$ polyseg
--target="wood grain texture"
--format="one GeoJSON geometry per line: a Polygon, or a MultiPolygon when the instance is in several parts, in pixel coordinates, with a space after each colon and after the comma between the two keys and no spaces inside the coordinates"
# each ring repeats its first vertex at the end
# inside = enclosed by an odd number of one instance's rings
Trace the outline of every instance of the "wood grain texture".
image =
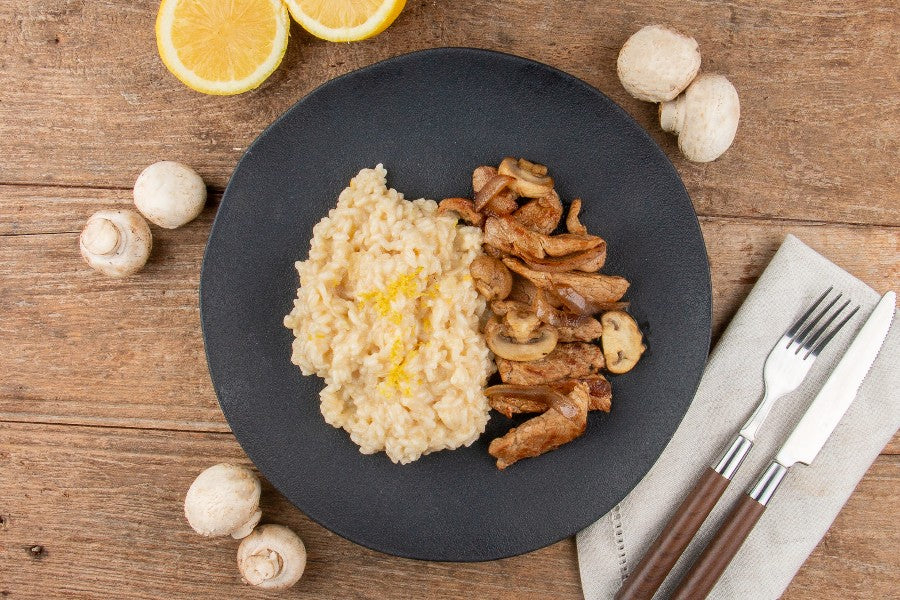
{"type": "Polygon", "coordinates": [[[355,545],[311,522],[264,482],[262,503],[265,521],[288,525],[303,537],[309,555],[305,578],[289,592],[266,593],[242,584],[235,564],[238,542],[229,538],[204,538],[191,531],[183,516],[183,496],[194,477],[208,465],[225,461],[249,463],[231,434],[143,431],[126,429],[52,426],[0,423],[0,597],[15,600],[55,598],[182,599],[208,598],[415,598],[468,599],[472,598],[573,599],[581,597],[573,542],[569,540],[531,554],[504,560],[471,564],[435,563],[394,558],[355,545]]]}
{"type": "MultiPolygon", "coordinates": [[[[129,205],[129,191],[1,186],[0,191],[0,311],[0,346],[8,350],[0,354],[0,420],[27,421],[211,431],[228,431],[217,404],[207,372],[200,329],[197,294],[202,253],[216,206],[210,206],[196,221],[176,231],[154,228],[154,249],[147,267],[136,276],[117,281],[94,274],[82,261],[77,248],[77,233],[86,217],[96,209],[129,205]]],[[[796,235],[881,292],[891,287],[900,277],[900,229],[704,217],[701,222],[712,266],[714,297],[714,332],[718,335],[788,232],[796,235]]]]}
{"type": "MultiPolygon", "coordinates": [[[[0,184],[0,236],[72,233],[79,233],[90,215],[96,210],[134,208],[131,189],[75,188],[55,186],[24,186],[0,184]]],[[[220,199],[221,193],[212,193],[208,199],[208,204],[213,205],[220,199]]]]}
{"type": "Polygon", "coordinates": [[[511,52],[562,68],[602,90],[626,109],[661,143],[683,176],[699,213],[706,215],[822,219],[856,223],[897,224],[900,87],[896,58],[900,52],[900,14],[893,0],[740,3],[685,0],[648,3],[632,0],[611,5],[591,0],[505,2],[501,15],[493,2],[412,0],[393,26],[375,39],[349,45],[319,42],[295,26],[283,65],[258,90],[235,97],[210,97],[190,91],[167,72],[157,57],[153,29],[157,1],[1,0],[0,35],[4,48],[0,79],[0,182],[100,186],[128,188],[145,165],[164,158],[192,163],[212,186],[221,190],[243,150],[266,125],[298,99],[332,77],[397,54],[437,46],[472,46],[511,52]],[[694,165],[679,158],[673,138],[658,128],[655,106],[629,98],[615,75],[615,57],[624,40],[641,25],[658,21],[693,35],[700,43],[704,69],[728,74],[741,94],[742,122],[734,147],[714,164],[694,165]]]}
{"type": "Polygon", "coordinates": [[[213,394],[206,366],[199,321],[198,290],[201,259],[212,213],[176,231],[154,228],[154,245],[150,263],[137,275],[121,281],[98,276],[81,260],[76,233],[0,236],[0,261],[10,269],[0,276],[0,308],[6,316],[0,321],[0,345],[7,349],[0,360],[0,419],[218,431],[228,430],[213,394]],[[23,256],[33,257],[35,261],[22,261],[23,256]]]}
{"type": "MultiPolygon", "coordinates": [[[[234,566],[236,541],[203,539],[189,531],[181,515],[182,495],[197,471],[222,459],[246,463],[217,406],[205,365],[197,305],[197,289],[203,248],[221,191],[240,155],[265,126],[301,97],[330,78],[404,52],[439,46],[473,46],[509,52],[557,66],[597,87],[626,109],[664,149],[682,176],[699,214],[712,265],[716,337],[789,231],[879,291],[895,288],[900,277],[900,70],[900,15],[895,0],[722,2],[703,0],[640,2],[510,0],[501,7],[484,0],[410,0],[395,25],[371,41],[336,45],[313,39],[294,24],[284,64],[256,91],[230,98],[205,96],[186,89],[167,72],[157,57],[152,29],[159,0],[0,0],[0,436],[0,598],[116,598],[277,597],[241,585],[234,566]],[[621,43],[638,27],[655,21],[689,33],[700,42],[704,70],[723,72],[736,84],[742,102],[742,122],[733,148],[713,164],[693,165],[679,157],[675,139],[659,130],[655,106],[629,98],[617,81],[614,61],[621,43]],[[165,158],[195,165],[210,186],[210,205],[198,220],[175,232],[154,228],[155,248],[149,266],[138,276],[117,282],[94,275],[78,256],[77,234],[94,209],[130,206],[133,180],[145,165],[165,158]]],[[[310,547],[309,571],[300,586],[278,597],[335,598],[581,598],[575,549],[571,540],[522,557],[475,565],[407,561],[363,549],[311,523],[266,484],[263,501],[267,519],[296,527],[310,547]]],[[[789,600],[889,598],[900,589],[897,518],[900,436],[894,436],[784,596],[789,600]]]]}
{"type": "Polygon", "coordinates": [[[893,456],[881,456],[872,466],[836,519],[828,532],[804,565],[783,596],[785,600],[861,599],[881,599],[896,598],[900,585],[900,571],[897,564],[897,549],[900,545],[900,532],[897,527],[896,508],[900,499],[900,458],[893,456]]]}
{"type": "MultiPolygon", "coordinates": [[[[386,556],[345,541],[307,519],[264,481],[263,500],[264,521],[286,524],[301,534],[310,553],[306,574],[297,587],[281,595],[269,594],[241,585],[235,564],[237,542],[228,538],[205,539],[191,531],[183,517],[183,494],[197,473],[211,464],[224,461],[248,464],[231,434],[152,431],[89,427],[0,423],[0,597],[14,599],[117,597],[123,600],[158,600],[162,594],[171,599],[207,597],[248,598],[402,598],[439,599],[501,598],[563,600],[581,598],[573,540],[568,540],[523,556],[485,563],[461,564],[413,561],[386,556]]],[[[786,594],[786,600],[809,600],[829,597],[846,599],[887,598],[900,582],[894,551],[900,539],[893,517],[900,487],[900,459],[884,456],[877,460],[786,594]]]]}

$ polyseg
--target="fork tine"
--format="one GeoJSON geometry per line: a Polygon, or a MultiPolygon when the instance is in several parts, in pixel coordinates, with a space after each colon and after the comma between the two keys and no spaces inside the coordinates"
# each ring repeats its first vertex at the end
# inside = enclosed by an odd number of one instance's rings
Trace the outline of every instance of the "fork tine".
{"type": "Polygon", "coordinates": [[[812,349],[808,351],[804,359],[808,357],[811,353],[815,358],[835,336],[840,330],[859,310],[859,306],[857,306],[824,338],[819,343],[819,344],[812,349]]]}
{"type": "Polygon", "coordinates": [[[827,289],[805,313],[794,323],[785,335],[790,338],[793,338],[794,336],[806,320],[833,289],[833,285],[827,289]]]}
{"type": "Polygon", "coordinates": [[[810,334],[817,325],[821,319],[825,317],[838,301],[842,297],[842,293],[840,293],[805,326],[801,332],[797,334],[793,340],[796,343],[801,347],[805,344],[810,334]]]}
{"type": "Polygon", "coordinates": [[[812,350],[815,346],[815,344],[818,339],[828,328],[846,307],[850,304],[851,300],[847,300],[821,325],[806,339],[804,339],[797,349],[796,354],[802,349],[807,350],[812,350]]]}

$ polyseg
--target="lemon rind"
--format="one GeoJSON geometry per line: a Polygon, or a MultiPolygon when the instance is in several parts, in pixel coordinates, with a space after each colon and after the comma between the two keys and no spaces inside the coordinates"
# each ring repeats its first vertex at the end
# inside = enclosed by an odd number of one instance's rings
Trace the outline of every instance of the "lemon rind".
{"type": "Polygon", "coordinates": [[[290,25],[290,17],[287,9],[281,0],[269,0],[275,10],[278,25],[271,51],[264,61],[248,76],[238,80],[213,81],[200,77],[182,62],[172,41],[170,33],[173,26],[177,0],[162,0],[156,20],[156,35],[158,51],[162,62],[173,75],[188,87],[196,91],[213,95],[233,95],[249,91],[258,87],[278,68],[287,49],[290,25]]]}
{"type": "Polygon", "coordinates": [[[373,15],[363,23],[355,27],[335,29],[324,26],[304,13],[295,0],[284,0],[293,19],[311,34],[323,40],[335,42],[343,42],[360,41],[374,36],[382,32],[396,20],[405,5],[406,0],[386,0],[373,15]]]}

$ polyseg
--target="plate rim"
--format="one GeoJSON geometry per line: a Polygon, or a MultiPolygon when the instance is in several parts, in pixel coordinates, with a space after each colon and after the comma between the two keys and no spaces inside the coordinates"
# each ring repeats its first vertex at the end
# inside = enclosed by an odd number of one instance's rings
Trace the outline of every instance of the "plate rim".
{"type": "Polygon", "coordinates": [[[605,516],[627,497],[652,469],[662,456],[693,402],[693,396],[656,458],[629,486],[621,500],[608,511],[591,519],[588,523],[579,523],[566,529],[565,534],[533,548],[474,558],[456,557],[433,557],[413,554],[408,551],[383,545],[379,547],[354,539],[340,526],[310,514],[295,504],[283,490],[260,470],[255,459],[235,432],[232,420],[223,407],[210,362],[210,352],[203,309],[204,279],[211,242],[221,215],[221,209],[228,197],[236,173],[251,154],[254,146],[272,130],[276,129],[292,112],[319,92],[354,76],[389,65],[424,56],[452,53],[496,57],[549,71],[570,83],[583,87],[607,101],[610,107],[622,117],[633,124],[635,129],[664,160],[665,169],[670,171],[684,195],[691,217],[690,221],[701,243],[704,272],[703,283],[708,309],[705,319],[704,367],[700,369],[689,387],[695,395],[705,370],[711,348],[713,307],[712,276],[708,251],[698,215],[680,174],[669,157],[647,130],[616,102],[595,86],[561,69],[533,59],[506,52],[482,48],[458,46],[428,48],[400,54],[357,68],[327,80],[308,92],[292,104],[267,126],[261,130],[246,148],[233,169],[216,210],[216,214],[210,227],[202,258],[197,296],[201,331],[209,376],[217,402],[233,436],[259,473],[293,506],[307,518],[331,532],[352,543],[377,552],[402,558],[434,562],[463,563],[484,562],[524,555],[550,546],[575,535],[605,516]]]}

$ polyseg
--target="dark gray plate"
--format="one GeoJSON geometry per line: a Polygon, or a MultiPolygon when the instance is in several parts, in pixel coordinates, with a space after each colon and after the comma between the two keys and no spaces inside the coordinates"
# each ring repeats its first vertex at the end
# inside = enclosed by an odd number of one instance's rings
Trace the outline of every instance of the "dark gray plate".
{"type": "Polygon", "coordinates": [[[674,168],[651,138],[620,108],[596,89],[556,69],[522,58],[481,50],[449,48],[423,51],[390,59],[328,82],[292,107],[253,143],[236,168],[224,196],[209,239],[202,270],[200,297],[203,333],[212,380],[224,414],[245,451],[269,481],[309,517],[354,542],[391,554],[428,560],[475,561],[500,558],[537,549],[574,534],[613,508],[650,469],[680,422],[694,394],[708,351],[711,318],[710,277],[704,242],[690,200],[674,168]],[[384,163],[391,185],[410,198],[470,195],[472,168],[497,163],[505,155],[523,156],[550,166],[563,199],[584,198],[583,221],[591,231],[608,239],[608,271],[629,278],[632,311],[646,333],[650,349],[633,372],[613,379],[614,397],[612,414],[591,414],[586,434],[556,451],[498,472],[486,448],[491,439],[507,430],[511,422],[494,414],[483,437],[470,447],[428,455],[408,466],[393,465],[383,454],[363,456],[345,432],[326,425],[318,410],[319,378],[302,376],[289,360],[292,334],[281,325],[299,285],[293,262],[307,257],[313,227],[335,204],[339,193],[359,169],[384,163]]]}

